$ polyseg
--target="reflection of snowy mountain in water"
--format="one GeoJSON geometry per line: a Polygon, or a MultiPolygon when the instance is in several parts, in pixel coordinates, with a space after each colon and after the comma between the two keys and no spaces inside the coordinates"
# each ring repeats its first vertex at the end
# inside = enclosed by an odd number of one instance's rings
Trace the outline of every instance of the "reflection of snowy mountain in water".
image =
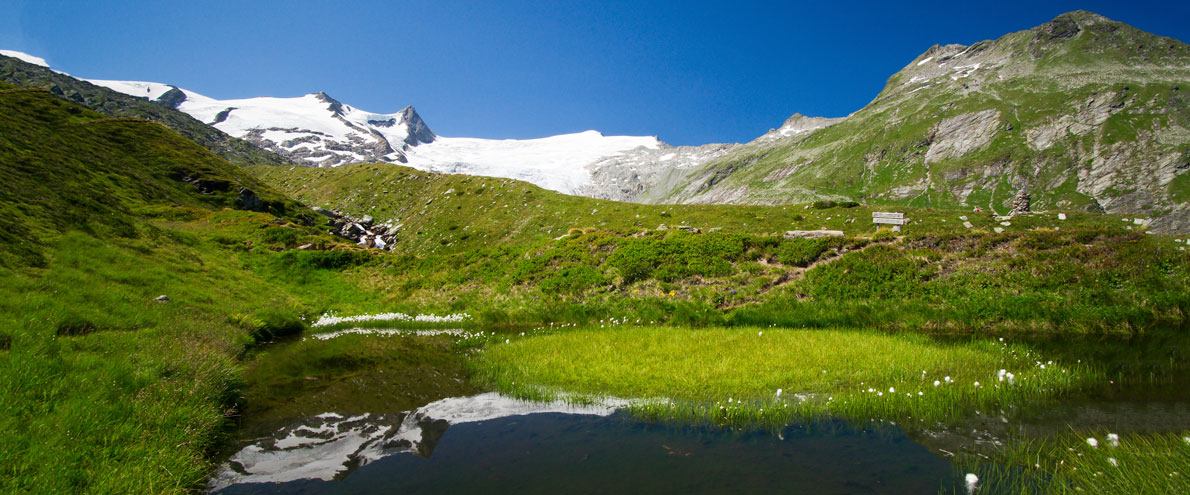
{"type": "Polygon", "coordinates": [[[384,457],[401,453],[409,453],[428,458],[439,440],[451,424],[477,422],[511,416],[541,413],[561,413],[606,416],[611,414],[619,405],[577,406],[561,402],[542,403],[522,401],[491,393],[467,397],[443,399],[410,412],[383,414],[365,414],[349,417],[335,413],[326,413],[304,419],[236,452],[220,469],[210,483],[211,490],[219,490],[233,484],[283,482],[305,479],[338,480],[359,467],[384,457]]]}

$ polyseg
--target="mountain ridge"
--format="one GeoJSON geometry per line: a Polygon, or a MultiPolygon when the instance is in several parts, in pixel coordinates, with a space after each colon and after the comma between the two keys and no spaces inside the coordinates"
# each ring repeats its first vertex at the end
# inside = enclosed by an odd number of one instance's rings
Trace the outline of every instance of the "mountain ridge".
{"type": "Polygon", "coordinates": [[[1175,39],[1157,36],[1083,10],[1064,14],[1040,26],[969,45],[935,45],[890,77],[885,87],[868,105],[833,125],[807,133],[743,145],[687,174],[683,181],[647,193],[662,202],[775,204],[823,199],[852,200],[880,204],[959,208],[983,207],[1007,215],[1016,196],[1030,194],[1035,208],[1137,213],[1151,217],[1157,231],[1190,231],[1190,177],[1184,173],[1190,166],[1190,105],[1181,86],[1190,79],[1190,46],[1175,39]]]}

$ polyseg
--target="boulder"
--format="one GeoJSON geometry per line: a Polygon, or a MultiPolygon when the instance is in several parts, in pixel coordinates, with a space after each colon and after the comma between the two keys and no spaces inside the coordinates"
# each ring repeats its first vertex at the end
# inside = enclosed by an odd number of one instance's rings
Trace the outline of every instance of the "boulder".
{"type": "Polygon", "coordinates": [[[792,231],[786,231],[783,237],[787,239],[800,238],[812,239],[830,237],[842,237],[846,235],[843,231],[835,230],[811,230],[807,231],[803,230],[796,230],[792,231]]]}

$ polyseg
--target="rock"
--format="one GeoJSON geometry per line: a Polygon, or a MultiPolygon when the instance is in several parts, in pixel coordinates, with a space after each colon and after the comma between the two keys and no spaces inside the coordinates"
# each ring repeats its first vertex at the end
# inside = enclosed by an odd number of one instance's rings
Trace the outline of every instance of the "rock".
{"type": "Polygon", "coordinates": [[[1067,218],[1067,216],[1063,213],[1058,213],[1057,218],[1060,220],[1066,220],[1067,218]]]}
{"type": "Polygon", "coordinates": [[[1013,207],[1009,214],[1011,216],[1030,212],[1030,205],[1031,199],[1030,195],[1022,191],[1013,199],[1013,207]]]}
{"type": "Polygon", "coordinates": [[[693,233],[701,233],[701,229],[694,227],[686,225],[680,225],[675,227],[677,229],[693,233]]]}
{"type": "Polygon", "coordinates": [[[964,227],[969,229],[974,227],[972,223],[968,221],[964,221],[963,223],[964,227]]]}
{"type": "Polygon", "coordinates": [[[370,215],[365,215],[359,220],[359,224],[366,228],[371,227],[374,222],[374,218],[370,215]]]}
{"type": "Polygon", "coordinates": [[[265,202],[255,195],[255,193],[249,189],[245,188],[240,188],[239,193],[234,203],[236,209],[260,212],[264,212],[266,208],[265,202]]]}
{"type": "Polygon", "coordinates": [[[297,247],[298,250],[308,250],[313,248],[315,244],[311,243],[306,243],[308,244],[304,244],[297,247]]]}
{"type": "Polygon", "coordinates": [[[317,213],[318,213],[327,217],[334,218],[338,216],[333,212],[324,208],[315,206],[311,209],[317,213]]]}
{"type": "Polygon", "coordinates": [[[668,230],[668,228],[665,224],[661,224],[655,229],[661,231],[668,230]]]}
{"type": "Polygon", "coordinates": [[[159,303],[166,303],[171,302],[171,298],[170,298],[166,295],[161,295],[156,298],[152,301],[159,303]]]}
{"type": "Polygon", "coordinates": [[[996,227],[993,229],[995,233],[1002,233],[1006,230],[1001,227],[996,227]]]}
{"type": "Polygon", "coordinates": [[[959,115],[942,120],[937,124],[931,137],[931,143],[923,162],[927,164],[946,158],[958,158],[984,146],[996,135],[996,131],[1000,127],[1000,112],[993,110],[983,111],[959,115]]]}
{"type": "Polygon", "coordinates": [[[719,232],[723,229],[720,227],[716,227],[708,229],[708,233],[714,233],[719,232]]]}
{"type": "Polygon", "coordinates": [[[787,239],[800,238],[812,239],[830,237],[842,237],[846,235],[843,231],[835,230],[794,230],[792,231],[786,231],[783,237],[787,239]]]}

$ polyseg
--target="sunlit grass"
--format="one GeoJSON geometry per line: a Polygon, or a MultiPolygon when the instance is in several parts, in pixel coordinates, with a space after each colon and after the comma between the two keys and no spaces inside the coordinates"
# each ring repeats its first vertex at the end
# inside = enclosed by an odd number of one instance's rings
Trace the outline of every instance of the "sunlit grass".
{"type": "Polygon", "coordinates": [[[479,375],[505,393],[536,395],[552,390],[591,396],[611,396],[638,400],[637,413],[660,420],[774,424],[826,415],[864,421],[877,420],[927,423],[956,420],[975,410],[1046,400],[1096,380],[1095,374],[1086,368],[1042,360],[1026,348],[997,341],[942,343],[917,335],[894,335],[858,330],[803,330],[797,329],[620,327],[608,329],[581,329],[493,344],[476,359],[479,375]]]}

